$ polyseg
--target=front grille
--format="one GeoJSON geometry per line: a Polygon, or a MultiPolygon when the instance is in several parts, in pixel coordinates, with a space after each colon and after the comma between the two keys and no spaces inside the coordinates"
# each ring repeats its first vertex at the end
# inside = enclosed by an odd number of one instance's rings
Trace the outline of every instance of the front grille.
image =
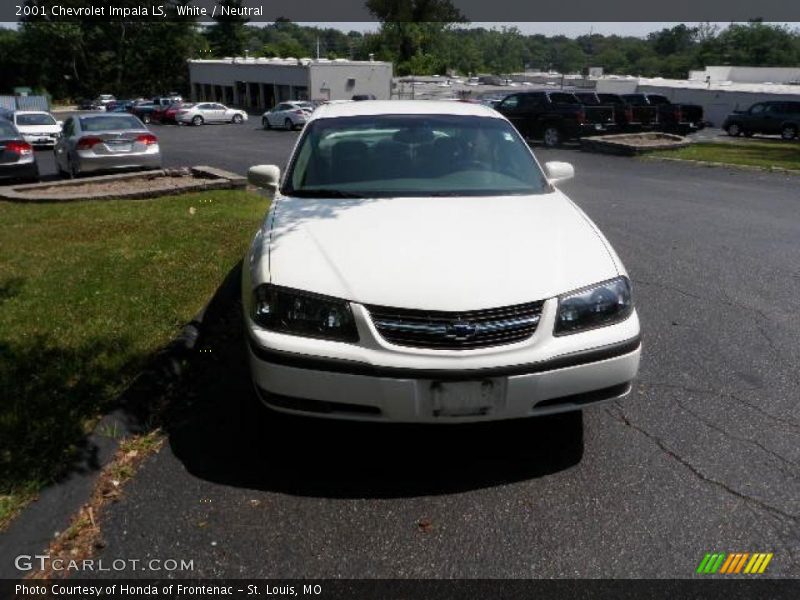
{"type": "Polygon", "coordinates": [[[396,308],[370,305],[366,307],[378,332],[388,342],[399,345],[421,348],[444,349],[467,349],[489,347],[514,343],[530,338],[534,333],[541,317],[543,301],[491,309],[459,312],[451,312],[396,308]]]}

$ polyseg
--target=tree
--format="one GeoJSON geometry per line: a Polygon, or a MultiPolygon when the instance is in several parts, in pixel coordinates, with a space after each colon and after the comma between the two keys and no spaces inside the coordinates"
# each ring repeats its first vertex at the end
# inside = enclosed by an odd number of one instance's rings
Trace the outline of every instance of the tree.
{"type": "Polygon", "coordinates": [[[218,0],[218,14],[221,10],[234,11],[234,14],[219,14],[212,19],[216,22],[206,30],[206,34],[212,54],[217,57],[236,56],[242,56],[247,43],[247,31],[245,26],[249,19],[235,14],[237,10],[243,8],[243,0],[218,0]]]}
{"type": "MultiPolygon", "coordinates": [[[[398,74],[410,73],[421,59],[417,58],[412,64],[410,60],[417,55],[431,54],[431,49],[437,38],[453,24],[467,21],[462,13],[448,0],[367,0],[366,5],[368,9],[381,23],[384,50],[391,54],[396,62],[398,74]]],[[[436,68],[433,64],[436,58],[424,60],[428,68],[436,68]]]]}

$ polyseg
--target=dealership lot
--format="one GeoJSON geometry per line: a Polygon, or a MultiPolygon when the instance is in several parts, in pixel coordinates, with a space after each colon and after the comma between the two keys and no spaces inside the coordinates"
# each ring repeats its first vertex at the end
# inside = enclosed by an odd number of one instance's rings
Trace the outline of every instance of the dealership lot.
{"type": "MultiPolygon", "coordinates": [[[[235,304],[216,307],[195,381],[186,386],[188,408],[170,420],[168,445],[146,463],[120,503],[111,507],[102,526],[106,544],[99,557],[155,557],[194,560],[194,571],[180,575],[204,577],[690,577],[706,551],[775,552],[770,574],[800,576],[797,520],[800,515],[800,369],[800,296],[800,216],[797,177],[585,154],[572,150],[537,150],[540,160],[566,160],[575,163],[577,176],[563,188],[606,233],[631,274],[644,335],[643,366],[634,392],[627,400],[586,411],[583,420],[566,418],[454,428],[363,425],[283,418],[269,421],[259,443],[246,442],[238,401],[250,394],[235,304]]],[[[206,164],[242,173],[253,163],[284,164],[298,133],[261,130],[253,117],[246,124],[197,127],[151,126],[161,142],[166,166],[206,164]]],[[[38,151],[42,175],[53,174],[50,153],[38,151]]]]}

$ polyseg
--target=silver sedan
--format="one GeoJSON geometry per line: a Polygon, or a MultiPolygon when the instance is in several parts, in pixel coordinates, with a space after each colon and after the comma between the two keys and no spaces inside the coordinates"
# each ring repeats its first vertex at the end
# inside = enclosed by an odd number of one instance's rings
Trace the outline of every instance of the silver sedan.
{"type": "Polygon", "coordinates": [[[69,177],[74,177],[84,173],[111,170],[140,168],[149,169],[161,169],[162,159],[157,137],[149,131],[139,119],[131,115],[123,114],[74,115],[64,122],[62,137],[57,142],[54,149],[56,166],[60,173],[69,177]]]}
{"type": "Polygon", "coordinates": [[[204,102],[206,103],[198,103],[188,108],[177,111],[175,118],[178,123],[190,123],[197,126],[206,123],[229,123],[240,124],[247,120],[247,113],[242,110],[230,108],[218,103],[204,102]]]}

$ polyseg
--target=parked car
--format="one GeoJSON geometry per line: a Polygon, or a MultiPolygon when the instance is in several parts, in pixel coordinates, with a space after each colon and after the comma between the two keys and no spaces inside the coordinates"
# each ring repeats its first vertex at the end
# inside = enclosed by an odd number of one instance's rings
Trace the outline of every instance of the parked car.
{"type": "Polygon", "coordinates": [[[704,128],[703,109],[700,105],[684,104],[674,104],[665,96],[658,94],[625,94],[621,96],[625,101],[634,106],[648,106],[655,107],[658,112],[659,130],[668,131],[684,134],[704,128]]]}
{"type": "Polygon", "coordinates": [[[735,137],[743,134],[749,136],[757,133],[770,135],[779,134],[783,139],[788,140],[796,138],[800,129],[800,102],[784,101],[770,101],[755,104],[745,111],[735,111],[727,116],[721,127],[730,135],[735,137]]]}
{"type": "Polygon", "coordinates": [[[636,106],[628,103],[618,94],[587,92],[575,92],[576,97],[586,106],[595,106],[604,105],[613,107],[616,125],[621,130],[651,129],[658,125],[658,107],[648,105],[636,106]]]}
{"type": "Polygon", "coordinates": [[[139,119],[131,114],[114,114],[82,115],[70,117],[65,121],[62,136],[58,141],[54,149],[56,167],[61,174],[72,177],[91,172],[136,168],[145,169],[161,169],[162,159],[157,137],[149,131],[139,119]]]}
{"type": "Polygon", "coordinates": [[[35,146],[53,146],[61,133],[62,127],[62,122],[57,120],[49,112],[20,110],[14,111],[0,110],[0,117],[12,122],[27,142],[35,146]]]}
{"type": "Polygon", "coordinates": [[[175,123],[182,124],[178,122],[176,117],[178,112],[182,110],[189,110],[196,104],[190,103],[176,102],[166,107],[162,107],[153,112],[153,120],[163,123],[175,123]]]}
{"type": "Polygon", "coordinates": [[[179,95],[175,94],[171,94],[164,96],[158,96],[153,98],[152,101],[155,104],[164,107],[169,106],[177,102],[182,102],[183,98],[179,95]]]}
{"type": "Polygon", "coordinates": [[[106,108],[95,99],[83,99],[77,102],[77,106],[78,110],[103,110],[106,108]]]}
{"type": "Polygon", "coordinates": [[[247,120],[248,116],[246,112],[242,110],[229,108],[224,105],[217,103],[197,103],[188,108],[179,110],[176,115],[176,121],[182,123],[190,123],[197,126],[206,123],[229,123],[240,124],[247,120]]]}
{"type": "Polygon", "coordinates": [[[558,91],[533,91],[517,93],[507,96],[493,108],[509,119],[525,138],[534,139],[542,139],[545,145],[550,147],[558,146],[564,141],[611,130],[615,128],[614,108],[607,106],[584,106],[573,93],[558,91]]]}
{"type": "Polygon", "coordinates": [[[116,100],[114,96],[110,94],[100,94],[95,101],[98,106],[107,107],[107,105],[116,100]]]}
{"type": "Polygon", "coordinates": [[[285,178],[274,164],[251,167],[248,180],[275,199],[243,262],[242,295],[251,375],[263,403],[275,410],[298,414],[377,421],[456,423],[525,417],[580,409],[589,404],[626,396],[637,373],[640,356],[640,325],[632,302],[630,281],[615,251],[586,214],[556,187],[575,173],[569,163],[551,162],[541,167],[520,133],[498,112],[477,104],[454,102],[377,101],[319,107],[309,120],[293,152],[285,178]]]}
{"type": "Polygon", "coordinates": [[[161,106],[152,102],[143,102],[134,105],[131,110],[130,113],[140,119],[143,123],[148,124],[153,120],[153,115],[161,106]]]}
{"type": "Polygon", "coordinates": [[[315,107],[311,102],[303,101],[286,101],[277,105],[262,115],[262,125],[264,129],[269,129],[275,127],[282,127],[288,130],[303,127],[311,113],[314,111],[315,107]]]}
{"type": "Polygon", "coordinates": [[[26,141],[14,124],[6,119],[0,118],[0,179],[38,180],[39,174],[34,152],[32,145],[26,141]]]}
{"type": "Polygon", "coordinates": [[[124,99],[122,100],[114,100],[110,102],[106,105],[106,111],[111,112],[130,112],[130,109],[134,106],[134,101],[129,99],[124,99]]]}

